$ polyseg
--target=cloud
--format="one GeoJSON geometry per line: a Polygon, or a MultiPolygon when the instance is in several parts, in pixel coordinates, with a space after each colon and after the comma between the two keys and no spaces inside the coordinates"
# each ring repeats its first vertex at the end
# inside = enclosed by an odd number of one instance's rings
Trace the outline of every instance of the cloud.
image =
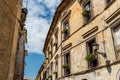
{"type": "MultiPolygon", "coordinates": [[[[27,30],[28,34],[27,32],[28,36],[27,34],[28,38],[27,36],[28,41],[26,45],[26,49],[28,50],[28,53],[34,52],[37,53],[43,53],[42,51],[44,43],[49,27],[50,27],[51,21],[53,17],[55,11],[58,5],[61,1],[62,0],[51,0],[53,1],[47,0],[28,0],[28,4],[27,9],[28,7],[28,13],[26,22],[26,26],[25,26],[27,30]]],[[[26,2],[26,0],[23,1],[23,5],[25,8],[26,2]]]]}

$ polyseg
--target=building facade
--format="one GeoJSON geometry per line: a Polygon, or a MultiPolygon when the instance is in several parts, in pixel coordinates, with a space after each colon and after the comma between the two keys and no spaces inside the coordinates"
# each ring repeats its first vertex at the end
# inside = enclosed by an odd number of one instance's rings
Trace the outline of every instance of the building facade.
{"type": "Polygon", "coordinates": [[[33,79],[25,78],[24,80],[35,80],[33,79]]]}
{"type": "Polygon", "coordinates": [[[14,75],[14,80],[23,80],[24,76],[24,72],[25,62],[25,57],[27,54],[27,50],[25,50],[25,43],[27,43],[27,31],[24,26],[25,24],[25,22],[26,16],[28,12],[26,8],[23,8],[21,14],[21,22],[19,30],[18,46],[18,48],[16,56],[15,72],[14,75]]]}
{"type": "Polygon", "coordinates": [[[37,76],[36,80],[120,80],[120,1],[118,0],[62,0],[61,4],[58,7],[55,14],[51,25],[45,42],[43,52],[44,50],[45,56],[45,60],[37,76]]]}
{"type": "MultiPolygon", "coordinates": [[[[22,18],[21,20],[22,10],[22,0],[1,0],[0,3],[0,80],[12,80],[14,79],[16,64],[18,58],[17,57],[19,53],[19,49],[20,49],[18,44],[20,43],[20,39],[18,38],[20,38],[21,30],[23,30],[22,25],[21,27],[22,18]]],[[[17,78],[14,80],[23,80],[21,79],[17,79],[17,78]]]]}

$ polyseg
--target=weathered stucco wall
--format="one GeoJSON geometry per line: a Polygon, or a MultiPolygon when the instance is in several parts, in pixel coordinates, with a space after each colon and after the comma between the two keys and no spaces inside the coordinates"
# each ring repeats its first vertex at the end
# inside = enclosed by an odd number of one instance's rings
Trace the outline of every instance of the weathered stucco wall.
{"type": "Polygon", "coordinates": [[[15,61],[15,57],[17,49],[18,35],[19,21],[18,21],[20,18],[20,16],[19,16],[20,15],[21,5],[19,6],[17,6],[17,4],[21,4],[21,0],[17,1],[18,0],[0,0],[0,80],[12,80],[13,79],[14,69],[15,61]],[[17,13],[17,9],[19,9],[19,13],[18,13],[17,13]],[[19,15],[16,15],[18,14],[19,14],[19,15]],[[9,76],[9,79],[8,78],[9,76]]]}
{"type": "MultiPolygon", "coordinates": [[[[58,55],[58,76],[59,80],[85,80],[83,79],[92,80],[117,80],[116,77],[120,68],[120,64],[119,60],[116,59],[117,56],[116,55],[115,48],[112,31],[111,24],[109,24],[118,20],[120,17],[120,13],[119,15],[120,9],[120,2],[119,0],[115,0],[109,5],[106,4],[105,0],[90,0],[92,4],[92,13],[93,17],[92,18],[88,23],[84,23],[84,19],[82,14],[83,12],[82,8],[83,8],[82,4],[79,3],[78,0],[73,0],[73,3],[67,4],[66,8],[64,8],[59,18],[58,23],[57,21],[54,27],[59,29],[59,36],[58,41],[59,46],[60,46],[56,52],[53,56],[53,58],[48,61],[53,63],[57,60],[55,60],[56,55],[58,55]],[[97,43],[99,44],[99,48],[98,52],[103,53],[105,53],[107,57],[104,57],[100,54],[98,54],[98,66],[95,68],[91,68],[93,69],[88,68],[88,61],[85,59],[87,54],[88,54],[87,42],[91,40],[91,39],[95,38],[97,43]],[[64,39],[60,36],[63,36],[62,32],[61,32],[63,25],[62,21],[67,17],[65,13],[69,12],[69,11],[72,13],[68,14],[69,16],[70,35],[66,40],[62,40],[64,39]],[[62,64],[64,63],[63,57],[64,53],[70,52],[70,65],[71,71],[70,75],[65,76],[63,72],[62,64]],[[116,64],[112,64],[111,67],[107,68],[106,63],[107,60],[110,60],[110,63],[114,63],[116,64]],[[110,23],[107,23],[106,22],[106,21],[111,15],[115,17],[112,18],[110,23]],[[69,47],[64,50],[62,49],[71,43],[73,45],[69,47]],[[116,14],[117,15],[113,14],[118,11],[116,14]],[[112,19],[116,19],[114,20],[112,20],[112,19]],[[87,36],[84,35],[88,34],[87,35],[87,36]]],[[[43,73],[50,67],[50,63],[47,63],[43,65],[45,66],[45,67],[41,73],[43,73]]],[[[53,30],[52,37],[54,41],[54,32],[53,30]]],[[[53,80],[55,80],[55,76],[56,75],[52,74],[53,78],[53,80]]],[[[53,70],[54,72],[55,68],[53,65],[53,70]]],[[[44,76],[40,74],[40,77],[44,76]]],[[[49,47],[49,42],[48,45],[47,47],[49,47]]],[[[84,1],[86,0],[81,0],[84,1]]]]}

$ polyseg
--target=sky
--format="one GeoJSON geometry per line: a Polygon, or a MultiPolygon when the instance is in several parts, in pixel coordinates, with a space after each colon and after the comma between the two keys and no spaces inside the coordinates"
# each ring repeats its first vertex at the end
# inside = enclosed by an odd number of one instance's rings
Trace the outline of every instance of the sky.
{"type": "MultiPolygon", "coordinates": [[[[28,13],[26,21],[26,25],[25,26],[27,30],[27,39],[26,50],[28,50],[28,55],[27,55],[25,60],[27,65],[26,65],[24,73],[25,73],[24,77],[27,78],[33,78],[33,80],[36,76],[40,68],[40,67],[44,60],[43,48],[45,39],[50,26],[56,9],[59,4],[60,4],[61,0],[28,0],[28,6],[27,4],[28,13]]],[[[23,0],[23,7],[26,7],[26,4],[27,0],[23,0]]]]}

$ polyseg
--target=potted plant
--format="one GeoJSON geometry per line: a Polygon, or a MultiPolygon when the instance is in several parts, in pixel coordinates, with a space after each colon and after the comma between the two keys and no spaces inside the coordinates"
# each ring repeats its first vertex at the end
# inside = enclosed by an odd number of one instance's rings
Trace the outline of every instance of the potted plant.
{"type": "Polygon", "coordinates": [[[62,67],[64,68],[68,68],[70,66],[67,64],[63,64],[62,67]]]}
{"type": "Polygon", "coordinates": [[[53,76],[51,75],[47,76],[50,78],[53,76]]]}
{"type": "Polygon", "coordinates": [[[44,80],[49,80],[47,78],[44,80]]]}
{"type": "Polygon", "coordinates": [[[53,46],[56,46],[57,44],[57,42],[53,43],[53,46]]]}
{"type": "Polygon", "coordinates": [[[84,10],[82,14],[84,17],[88,16],[89,14],[89,10],[84,10]]]}
{"type": "Polygon", "coordinates": [[[53,74],[56,74],[57,72],[58,71],[54,71],[53,74]]]}
{"type": "Polygon", "coordinates": [[[62,33],[66,33],[64,32],[68,31],[68,29],[64,27],[62,31],[62,33]]]}
{"type": "Polygon", "coordinates": [[[87,54],[86,59],[88,61],[93,61],[95,59],[95,55],[93,54],[87,54]]]}
{"type": "Polygon", "coordinates": [[[48,54],[52,54],[52,51],[49,51],[48,54]]]}

